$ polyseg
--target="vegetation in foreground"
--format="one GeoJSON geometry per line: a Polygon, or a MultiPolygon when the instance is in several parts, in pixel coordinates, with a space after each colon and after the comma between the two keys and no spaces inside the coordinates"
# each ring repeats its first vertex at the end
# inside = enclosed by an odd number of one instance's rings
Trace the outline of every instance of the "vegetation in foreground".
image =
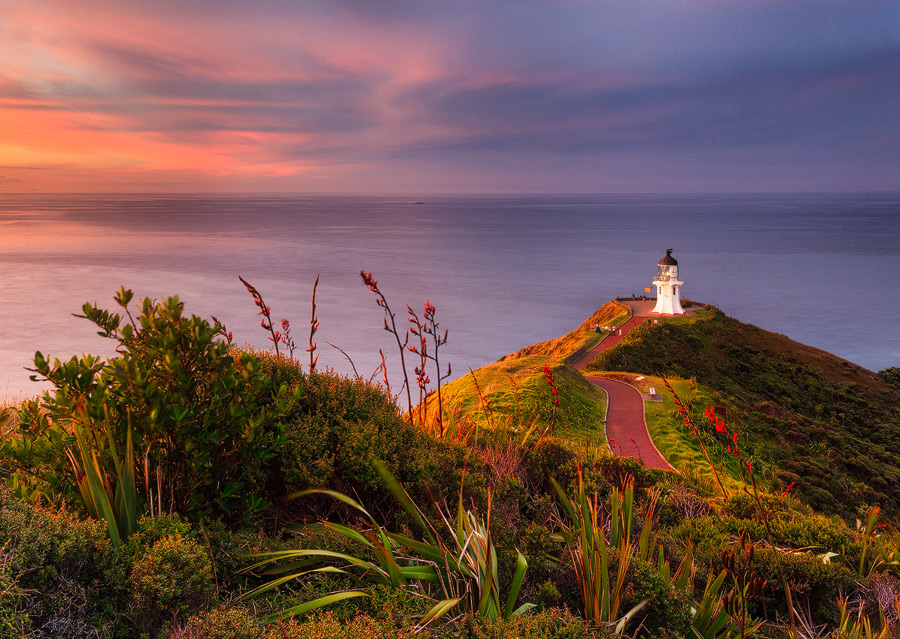
{"type": "MultiPolygon", "coordinates": [[[[442,372],[434,342],[419,341],[414,382],[423,392],[417,408],[407,381],[407,411],[381,386],[316,370],[313,309],[306,371],[291,356],[296,346],[256,292],[255,299],[274,344],[282,343],[288,355],[236,349],[222,324],[184,315],[179,299],[141,301],[132,315],[131,293],[121,290],[118,314],[85,305],[84,315],[119,345],[117,357],[105,362],[86,355],[63,363],[36,355],[35,372],[55,385],[43,398],[8,409],[0,455],[7,484],[0,492],[0,636],[225,638],[262,637],[678,637],[886,637],[897,624],[900,583],[900,539],[889,507],[862,511],[858,526],[846,509],[823,514],[804,490],[778,486],[780,457],[763,473],[755,467],[764,451],[745,413],[767,382],[777,389],[778,367],[759,354],[744,383],[697,342],[720,316],[667,329],[684,348],[671,364],[650,359],[639,334],[620,345],[632,372],[674,374],[674,366],[696,366],[697,400],[716,399],[706,412],[681,401],[661,416],[707,437],[740,435],[731,451],[707,457],[730,481],[720,486],[705,473],[649,471],[634,461],[582,443],[595,435],[597,416],[564,364],[567,355],[594,338],[593,319],[575,333],[517,354],[512,371],[474,372],[481,388],[443,391],[443,406],[435,411],[421,367],[434,365],[439,386],[442,372]],[[509,372],[514,392],[506,395],[499,380],[509,372]]],[[[866,419],[878,420],[887,383],[856,371],[872,404],[858,409],[866,419]]],[[[823,413],[831,424],[840,421],[829,402],[823,413]]],[[[806,420],[805,405],[794,403],[793,415],[806,420]]],[[[402,352],[407,335],[394,329],[402,352]]]]}

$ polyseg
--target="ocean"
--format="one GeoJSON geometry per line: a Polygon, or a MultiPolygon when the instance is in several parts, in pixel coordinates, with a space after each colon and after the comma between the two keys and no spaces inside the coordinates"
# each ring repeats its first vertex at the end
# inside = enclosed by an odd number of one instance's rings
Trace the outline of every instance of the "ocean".
{"type": "Polygon", "coordinates": [[[715,305],[736,318],[826,350],[872,370],[900,365],[900,193],[858,193],[854,194],[394,196],[332,195],[0,195],[0,400],[32,395],[44,387],[29,380],[28,368],[36,350],[61,359],[83,352],[109,356],[113,345],[86,320],[74,317],[86,300],[113,308],[112,296],[121,284],[134,290],[136,298],[179,295],[189,312],[223,320],[238,342],[267,347],[252,300],[237,277],[242,276],[260,290],[274,317],[290,319],[298,345],[307,343],[313,280],[320,275],[317,297],[319,365],[348,374],[351,364],[329,341],[345,351],[365,378],[379,365],[378,347],[384,348],[392,377],[400,370],[395,344],[382,327],[382,311],[360,279],[360,269],[372,272],[403,325],[407,304],[420,313],[427,299],[436,307],[436,318],[450,336],[441,358],[452,364],[454,378],[528,344],[562,335],[616,295],[641,294],[654,276],[657,262],[670,247],[679,261],[684,297],[715,305]]]}

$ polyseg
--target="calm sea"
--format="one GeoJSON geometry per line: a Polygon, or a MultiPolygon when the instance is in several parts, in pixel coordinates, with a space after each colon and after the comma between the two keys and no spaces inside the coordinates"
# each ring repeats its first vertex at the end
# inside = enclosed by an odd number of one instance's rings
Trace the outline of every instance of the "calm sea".
{"type": "Polygon", "coordinates": [[[450,330],[446,355],[456,376],[528,344],[564,334],[614,295],[641,294],[668,247],[679,261],[686,297],[715,304],[732,316],[829,351],[874,370],[900,365],[900,194],[811,194],[805,195],[363,196],[178,196],[0,195],[0,399],[39,391],[26,370],[36,349],[60,358],[83,352],[110,355],[110,341],[97,336],[90,323],[72,316],[86,300],[112,306],[112,294],[123,284],[140,296],[161,297],[178,294],[192,313],[223,319],[238,342],[266,346],[253,302],[238,280],[239,274],[259,288],[275,316],[291,319],[299,343],[308,329],[312,283],[318,273],[319,363],[347,373],[351,365],[328,341],[344,349],[366,377],[377,367],[379,346],[384,348],[391,372],[400,367],[372,293],[360,283],[359,269],[372,271],[401,320],[407,303],[419,312],[427,298],[435,305],[441,326],[450,330]]]}

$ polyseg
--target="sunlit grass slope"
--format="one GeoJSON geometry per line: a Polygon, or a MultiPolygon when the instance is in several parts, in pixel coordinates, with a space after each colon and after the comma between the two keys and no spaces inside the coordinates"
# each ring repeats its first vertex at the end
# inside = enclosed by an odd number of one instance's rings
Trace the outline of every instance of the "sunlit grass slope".
{"type": "Polygon", "coordinates": [[[607,333],[595,333],[594,326],[610,324],[619,325],[628,319],[629,308],[614,302],[608,302],[577,328],[561,337],[531,345],[466,375],[443,388],[445,412],[458,421],[467,421],[481,428],[511,427],[520,432],[531,430],[538,435],[551,424],[553,411],[553,396],[542,369],[545,364],[551,367],[560,400],[557,410],[555,434],[566,438],[604,442],[602,422],[605,418],[606,394],[585,380],[579,372],[565,362],[567,357],[580,349],[592,347],[607,333]]]}
{"type": "Polygon", "coordinates": [[[555,361],[564,359],[579,350],[591,348],[601,341],[608,333],[604,331],[598,334],[594,329],[595,326],[613,325],[618,326],[624,323],[629,319],[631,312],[628,307],[620,303],[612,301],[606,303],[587,319],[577,328],[558,338],[530,345],[500,359],[499,362],[519,359],[529,356],[540,356],[546,361],[555,361]]]}

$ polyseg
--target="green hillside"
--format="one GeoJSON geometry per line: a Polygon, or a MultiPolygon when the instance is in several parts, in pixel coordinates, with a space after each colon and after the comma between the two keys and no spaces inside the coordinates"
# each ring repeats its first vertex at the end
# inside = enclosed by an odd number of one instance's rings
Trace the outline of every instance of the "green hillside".
{"type": "Polygon", "coordinates": [[[886,512],[896,515],[900,509],[900,393],[883,382],[876,374],[821,350],[799,344],[782,335],[744,324],[714,309],[704,318],[684,324],[643,324],[634,330],[616,346],[600,355],[587,369],[591,371],[627,371],[693,380],[701,387],[712,392],[726,409],[734,427],[750,440],[749,451],[769,468],[771,473],[815,508],[852,517],[861,506],[878,502],[886,512]]]}

